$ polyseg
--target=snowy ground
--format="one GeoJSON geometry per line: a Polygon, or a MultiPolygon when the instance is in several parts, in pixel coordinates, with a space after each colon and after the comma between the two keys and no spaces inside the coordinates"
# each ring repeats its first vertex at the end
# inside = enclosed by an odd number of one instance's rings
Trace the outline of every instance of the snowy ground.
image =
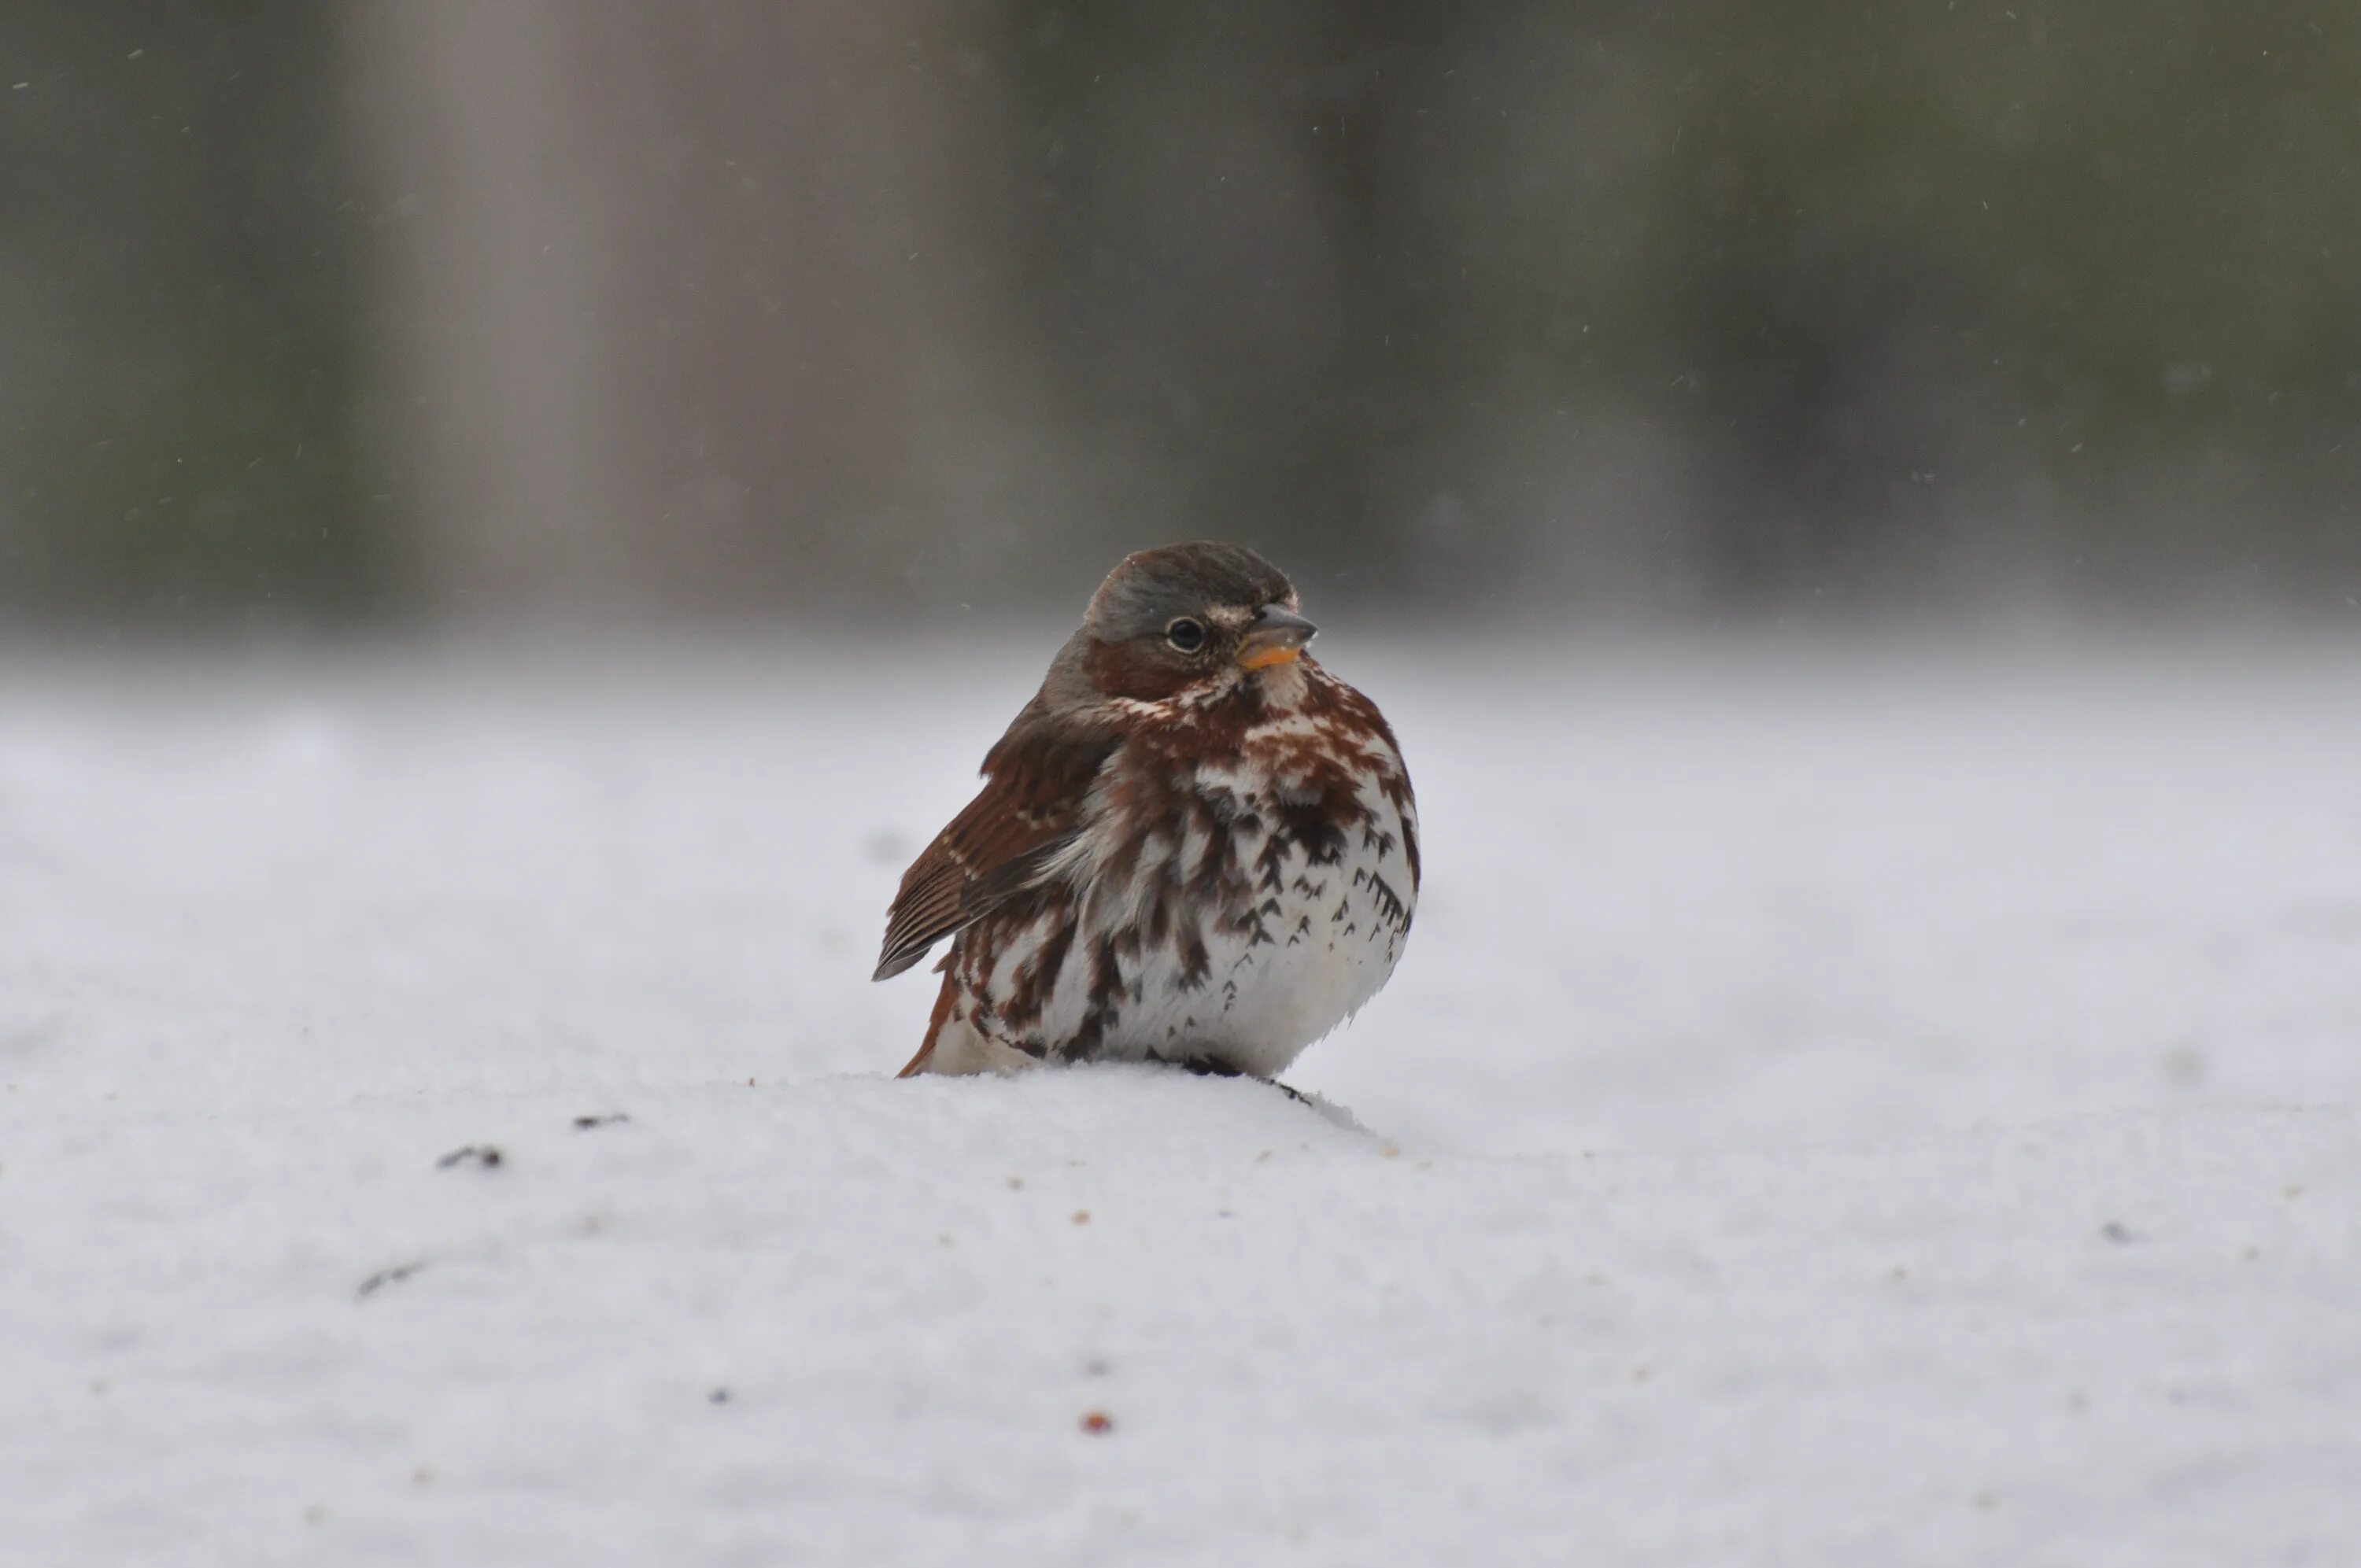
{"type": "Polygon", "coordinates": [[[929,982],[867,983],[884,906],[905,856],[957,805],[1048,643],[900,653],[818,643],[641,654],[0,659],[0,1563],[2345,1563],[2361,1548],[2361,651],[2107,651],[1990,655],[1429,642],[1384,650],[1323,642],[1397,720],[1427,818],[1427,894],[1395,985],[1292,1075],[1315,1107],[1255,1085],[1111,1069],[991,1081],[888,1081],[923,1026],[929,982]]]}

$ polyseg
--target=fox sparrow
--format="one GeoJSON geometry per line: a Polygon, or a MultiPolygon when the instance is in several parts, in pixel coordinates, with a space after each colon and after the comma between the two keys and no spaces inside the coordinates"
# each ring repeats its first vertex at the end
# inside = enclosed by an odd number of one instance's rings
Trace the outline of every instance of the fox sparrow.
{"type": "Polygon", "coordinates": [[[1392,733],[1375,706],[1302,652],[1314,631],[1285,576],[1246,548],[1202,542],[1135,553],[1108,576],[1034,696],[983,761],[984,787],[906,871],[891,909],[876,979],[900,974],[948,935],[943,982],[923,1045],[902,1072],[966,1073],[1049,1061],[1145,1058],[1268,1079],[1369,1000],[1392,972],[1411,925],[1421,869],[1412,790],[1392,733]]]}

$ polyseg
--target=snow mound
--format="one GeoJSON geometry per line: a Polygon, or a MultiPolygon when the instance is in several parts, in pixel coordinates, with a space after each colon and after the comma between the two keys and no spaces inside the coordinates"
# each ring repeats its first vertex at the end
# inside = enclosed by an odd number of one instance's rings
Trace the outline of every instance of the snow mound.
{"type": "Polygon", "coordinates": [[[1403,732],[1430,824],[1432,882],[1400,978],[1357,1025],[1306,1058],[1302,1102],[1265,1085],[1124,1068],[897,1083],[927,989],[864,983],[876,918],[904,852],[955,805],[1015,654],[941,690],[910,668],[738,658],[628,671],[352,663],[302,673],[14,665],[0,681],[0,1558],[30,1562],[1382,1562],[2339,1563],[2361,1552],[2361,828],[2349,669],[2334,660],[2199,681],[2114,667],[2059,680],[1769,678],[1756,663],[1610,678],[1558,668],[1543,734],[1462,701],[1499,663],[1462,652],[1367,676],[1403,732]],[[1545,857],[1521,828],[1545,803],[1569,825],[1545,857]]]}

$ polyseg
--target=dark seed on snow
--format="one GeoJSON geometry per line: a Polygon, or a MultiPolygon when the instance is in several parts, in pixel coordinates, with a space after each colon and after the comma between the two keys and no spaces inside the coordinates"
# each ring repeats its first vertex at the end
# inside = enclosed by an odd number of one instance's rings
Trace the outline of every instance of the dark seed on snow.
{"type": "Polygon", "coordinates": [[[364,1280],[358,1288],[357,1294],[364,1299],[389,1285],[405,1280],[424,1267],[427,1262],[422,1259],[417,1261],[379,1270],[364,1280]]]}

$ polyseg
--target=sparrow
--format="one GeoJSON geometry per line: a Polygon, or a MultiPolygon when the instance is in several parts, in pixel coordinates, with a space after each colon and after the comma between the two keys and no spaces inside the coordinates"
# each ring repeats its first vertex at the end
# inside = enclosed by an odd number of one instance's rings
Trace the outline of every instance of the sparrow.
{"type": "Polygon", "coordinates": [[[1148,1060],[1269,1080],[1367,1002],[1392,974],[1411,925],[1421,872],[1415,798],[1394,734],[1374,704],[1304,652],[1315,631],[1287,577],[1250,549],[1194,542],[1135,553],[1107,576],[1033,696],[983,761],[983,787],[907,868],[890,909],[875,980],[899,975],[949,937],[940,988],[922,1045],[900,1074],[982,1072],[1053,1062],[1148,1060]]]}

